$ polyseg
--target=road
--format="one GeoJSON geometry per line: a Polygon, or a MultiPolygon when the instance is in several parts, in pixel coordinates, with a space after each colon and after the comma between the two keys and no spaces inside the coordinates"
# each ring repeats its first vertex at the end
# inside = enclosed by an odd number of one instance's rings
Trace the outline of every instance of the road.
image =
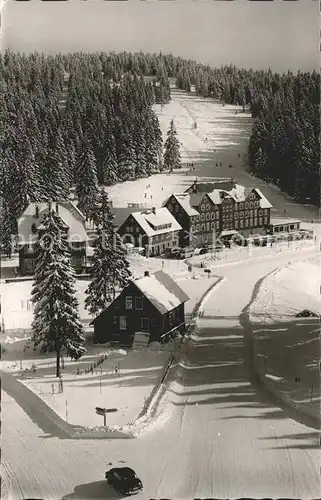
{"type": "Polygon", "coordinates": [[[37,408],[29,409],[27,415],[7,393],[2,393],[2,498],[8,500],[29,497],[50,499],[63,498],[67,499],[118,498],[102,479],[109,464],[119,465],[123,462],[133,467],[142,479],[145,487],[142,495],[135,498],[174,498],[178,499],[201,498],[266,497],[319,498],[319,462],[316,432],[291,419],[249,383],[246,365],[243,361],[243,339],[238,317],[242,309],[249,301],[256,281],[277,266],[303,257],[299,254],[281,256],[226,267],[222,270],[226,278],[204,303],[204,316],[199,320],[197,338],[188,347],[180,371],[180,376],[162,400],[159,421],[135,440],[72,440],[55,436],[56,429],[49,425],[38,427],[39,416],[37,408]]]}

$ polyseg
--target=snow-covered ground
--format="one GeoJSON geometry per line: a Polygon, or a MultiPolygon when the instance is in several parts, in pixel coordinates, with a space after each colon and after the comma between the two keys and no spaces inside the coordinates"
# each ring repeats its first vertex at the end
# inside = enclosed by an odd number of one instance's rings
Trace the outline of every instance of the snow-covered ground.
{"type": "MultiPolygon", "coordinates": [[[[7,371],[15,373],[24,384],[35,393],[61,417],[70,423],[93,428],[102,425],[102,417],[95,414],[95,406],[117,408],[118,411],[108,415],[108,427],[121,426],[134,421],[142,410],[148,397],[155,386],[159,381],[168,361],[170,353],[173,347],[169,345],[162,348],[155,344],[146,349],[138,351],[110,350],[103,346],[89,346],[87,354],[78,361],[65,360],[63,372],[63,393],[59,392],[57,380],[55,376],[55,358],[51,355],[41,356],[30,348],[25,350],[26,340],[12,342],[13,338],[7,335],[2,343],[3,352],[0,364],[1,369],[7,371]],[[109,357],[96,367],[94,365],[105,354],[109,357]],[[115,374],[115,365],[119,369],[115,374]],[[34,365],[36,371],[31,370],[34,365]]],[[[185,305],[186,318],[190,317],[195,307],[207,290],[218,282],[219,277],[215,276],[209,278],[205,275],[192,277],[190,272],[189,278],[177,279],[178,283],[190,298],[185,305]]],[[[25,286],[31,282],[24,282],[25,286]]]]}
{"type": "MultiPolygon", "coordinates": [[[[250,300],[253,288],[258,279],[290,260],[286,254],[277,255],[224,268],[225,281],[206,299],[204,314],[198,321],[197,340],[188,353],[186,377],[180,381],[180,387],[173,385],[163,398],[160,413],[150,431],[134,440],[74,440],[61,438],[56,429],[36,407],[21,401],[18,405],[10,394],[2,391],[2,496],[9,500],[28,498],[76,499],[85,498],[113,498],[113,494],[104,480],[104,473],[108,467],[126,465],[133,467],[144,483],[144,492],[136,498],[174,498],[185,500],[192,498],[299,498],[303,499],[318,498],[320,485],[318,436],[316,432],[292,419],[251,385],[243,361],[243,332],[238,319],[242,310],[250,300]]],[[[306,253],[296,252],[290,257],[293,262],[303,259],[306,253]]]]}
{"type": "MultiPolygon", "coordinates": [[[[28,373],[21,378],[21,382],[38,395],[54,410],[64,419],[70,423],[88,427],[97,427],[103,425],[103,417],[96,414],[95,407],[114,408],[118,411],[107,415],[107,427],[120,426],[133,421],[137,418],[153,388],[158,381],[169,357],[169,352],[148,349],[140,351],[136,351],[109,353],[107,360],[91,372],[85,373],[84,368],[86,360],[80,363],[71,362],[63,369],[63,392],[59,394],[57,378],[53,375],[54,369],[54,358],[46,367],[38,368],[36,373],[33,377],[28,373]],[[119,367],[116,375],[114,366],[119,367]],[[79,366],[80,374],[76,374],[79,366]]],[[[91,369],[87,360],[87,369],[91,369]]]]}
{"type": "Polygon", "coordinates": [[[320,256],[307,261],[294,263],[277,269],[266,277],[261,284],[255,299],[251,304],[249,311],[250,319],[252,323],[258,323],[271,324],[289,320],[293,320],[294,316],[305,309],[321,315],[321,259],[320,256]]]}
{"type": "Polygon", "coordinates": [[[256,374],[265,388],[271,393],[299,413],[313,418],[315,422],[320,422],[320,403],[321,399],[320,382],[320,318],[295,318],[296,314],[306,309],[321,316],[321,259],[319,255],[309,260],[289,264],[278,268],[264,278],[248,308],[248,312],[252,334],[253,354],[252,361],[256,374]]]}
{"type": "Polygon", "coordinates": [[[147,179],[142,179],[127,182],[108,187],[108,194],[114,205],[124,207],[129,203],[145,203],[149,206],[160,206],[166,198],[174,192],[182,192],[194,181],[196,173],[186,164],[197,163],[212,160],[214,166],[212,170],[210,179],[219,178],[229,178],[233,175],[231,170],[216,165],[216,161],[223,161],[225,166],[231,163],[235,166],[243,164],[244,156],[251,127],[251,116],[247,113],[243,113],[241,107],[229,105],[224,106],[211,99],[203,99],[193,94],[189,94],[178,90],[171,90],[172,100],[166,106],[155,105],[154,110],[158,117],[164,140],[173,117],[178,134],[178,138],[181,143],[181,153],[183,169],[171,174],[166,173],[153,175],[147,179]],[[195,121],[197,122],[197,129],[192,128],[195,121]],[[237,148],[237,155],[234,149],[237,148]]]}

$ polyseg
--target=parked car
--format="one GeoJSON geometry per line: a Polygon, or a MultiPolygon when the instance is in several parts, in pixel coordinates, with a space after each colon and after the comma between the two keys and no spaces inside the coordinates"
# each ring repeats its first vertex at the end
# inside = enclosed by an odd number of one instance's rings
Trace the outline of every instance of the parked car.
{"type": "Polygon", "coordinates": [[[137,493],[143,489],[142,481],[138,477],[134,471],[134,470],[128,467],[124,467],[120,468],[113,468],[105,472],[105,477],[109,485],[113,487],[118,493],[125,495],[129,495],[137,493]]]}

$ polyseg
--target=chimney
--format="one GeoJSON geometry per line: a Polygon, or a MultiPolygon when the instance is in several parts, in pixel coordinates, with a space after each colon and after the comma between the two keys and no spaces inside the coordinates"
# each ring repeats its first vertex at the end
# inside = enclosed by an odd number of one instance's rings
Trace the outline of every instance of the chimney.
{"type": "Polygon", "coordinates": [[[149,271],[145,271],[144,274],[145,277],[150,277],[150,272],[149,271]]]}
{"type": "Polygon", "coordinates": [[[192,189],[195,194],[197,190],[197,179],[195,179],[193,183],[192,189]]]}
{"type": "Polygon", "coordinates": [[[156,207],[152,207],[152,212],[155,216],[156,212],[156,207]]]}
{"type": "Polygon", "coordinates": [[[35,218],[39,218],[39,208],[37,204],[35,207],[35,218]]]}

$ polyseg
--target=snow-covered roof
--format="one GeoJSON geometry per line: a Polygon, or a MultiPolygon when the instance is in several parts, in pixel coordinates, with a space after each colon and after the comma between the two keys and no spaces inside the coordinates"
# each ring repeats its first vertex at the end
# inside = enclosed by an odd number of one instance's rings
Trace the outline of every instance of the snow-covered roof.
{"type": "Polygon", "coordinates": [[[191,197],[190,193],[180,193],[178,194],[174,194],[173,196],[180,205],[189,216],[199,215],[199,212],[192,207],[191,204],[191,197]]]}
{"type": "MultiPolygon", "coordinates": [[[[85,228],[85,217],[71,201],[65,201],[63,202],[52,202],[51,206],[53,211],[57,212],[62,221],[68,228],[68,240],[83,242],[88,240],[85,228]]],[[[30,242],[34,233],[31,226],[35,225],[36,232],[42,225],[44,215],[48,213],[48,203],[46,202],[36,203],[34,202],[29,204],[21,216],[18,221],[18,225],[19,243],[30,242]],[[36,217],[36,206],[38,209],[38,217],[36,217]]]]}
{"type": "Polygon", "coordinates": [[[260,198],[260,208],[272,208],[271,204],[263,194],[260,189],[253,187],[246,187],[242,185],[238,184],[234,184],[232,190],[220,189],[216,189],[210,193],[207,193],[207,196],[212,200],[214,204],[221,204],[224,198],[224,197],[221,197],[221,193],[225,194],[225,197],[231,197],[235,202],[244,202],[252,191],[256,192],[260,198]]]}
{"type": "Polygon", "coordinates": [[[300,223],[301,221],[297,219],[293,219],[289,218],[288,219],[284,218],[271,218],[270,221],[270,225],[286,225],[291,224],[300,223]]]}
{"type": "Polygon", "coordinates": [[[162,271],[157,271],[155,273],[133,281],[134,284],[142,293],[157,309],[162,314],[168,312],[177,307],[188,300],[190,299],[185,293],[170,276],[162,271]]]}
{"type": "Polygon", "coordinates": [[[140,226],[147,236],[152,236],[181,230],[182,229],[180,225],[166,207],[158,208],[152,210],[148,210],[137,212],[131,213],[132,216],[140,226]],[[169,227],[163,227],[161,226],[168,226],[169,227]]]}

